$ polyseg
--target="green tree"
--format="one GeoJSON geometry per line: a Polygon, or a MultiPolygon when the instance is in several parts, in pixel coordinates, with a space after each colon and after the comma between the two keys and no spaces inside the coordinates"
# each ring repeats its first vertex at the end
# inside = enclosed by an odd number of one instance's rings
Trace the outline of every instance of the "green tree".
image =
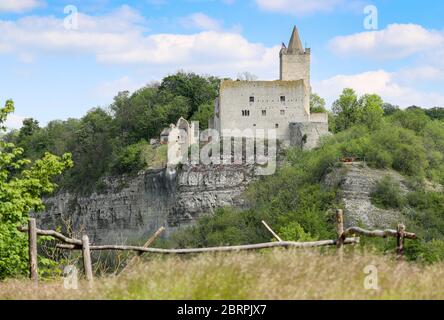
{"type": "Polygon", "coordinates": [[[113,151],[115,142],[113,138],[115,134],[111,116],[102,109],[97,108],[89,111],[81,120],[76,135],[76,145],[72,146],[73,156],[76,166],[65,175],[64,184],[74,190],[86,193],[92,191],[96,182],[98,182],[100,177],[107,173],[113,156],[113,151]]]}
{"type": "Polygon", "coordinates": [[[206,103],[211,102],[217,97],[218,93],[219,79],[214,77],[202,77],[193,73],[177,72],[179,73],[164,78],[160,86],[160,91],[167,91],[175,95],[184,97],[188,100],[190,107],[190,114],[183,118],[189,118],[194,112],[198,111],[199,106],[206,103]]]}
{"type": "Polygon", "coordinates": [[[433,119],[441,120],[444,119],[444,108],[439,107],[435,107],[430,109],[429,109],[425,111],[428,116],[433,119]]]}
{"type": "Polygon", "coordinates": [[[194,113],[191,119],[191,120],[200,122],[199,123],[199,125],[200,129],[204,130],[208,128],[208,122],[211,117],[213,117],[214,113],[214,105],[210,103],[207,104],[204,104],[200,106],[199,105],[198,111],[194,113]]]}
{"type": "Polygon", "coordinates": [[[411,107],[404,111],[398,111],[394,113],[391,119],[393,122],[407,129],[413,130],[417,133],[421,133],[425,128],[430,120],[430,119],[426,114],[424,110],[418,107],[411,107]]]}
{"type": "Polygon", "coordinates": [[[383,120],[384,112],[382,107],[383,101],[378,95],[374,94],[366,94],[359,98],[359,103],[361,110],[361,123],[367,126],[370,130],[374,130],[380,127],[383,120]]]}
{"type": "Polygon", "coordinates": [[[312,93],[310,97],[310,112],[313,113],[323,113],[327,112],[325,107],[326,103],[324,99],[319,96],[318,94],[314,93],[312,93]]]}
{"type": "MultiPolygon", "coordinates": [[[[11,143],[0,141],[0,279],[11,276],[17,276],[26,273],[27,267],[27,245],[26,236],[18,231],[17,227],[26,224],[30,211],[40,211],[44,208],[41,195],[53,192],[55,185],[51,180],[65,169],[72,166],[71,157],[68,153],[60,157],[47,153],[40,159],[34,162],[22,158],[23,150],[11,143]]],[[[8,114],[14,111],[14,103],[9,99],[4,108],[0,109],[0,126],[4,130],[4,124],[8,114]]]]}
{"type": "Polygon", "coordinates": [[[383,112],[384,110],[384,115],[387,116],[394,114],[396,111],[400,110],[399,106],[393,105],[389,103],[384,103],[382,106],[383,112]]]}
{"type": "Polygon", "coordinates": [[[350,88],[345,88],[337,101],[333,103],[332,109],[335,116],[335,127],[337,132],[345,130],[349,128],[360,121],[362,114],[361,106],[358,102],[358,97],[354,90],[350,88]]]}
{"type": "Polygon", "coordinates": [[[40,129],[38,121],[33,119],[34,118],[27,118],[23,120],[23,125],[20,130],[19,133],[19,137],[23,138],[26,137],[32,136],[34,133],[40,129]]]}

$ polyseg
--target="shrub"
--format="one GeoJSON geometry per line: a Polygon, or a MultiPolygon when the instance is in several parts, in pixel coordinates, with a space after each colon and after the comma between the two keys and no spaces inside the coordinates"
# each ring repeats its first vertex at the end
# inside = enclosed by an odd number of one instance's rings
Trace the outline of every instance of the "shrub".
{"type": "Polygon", "coordinates": [[[417,108],[412,108],[414,109],[409,109],[405,111],[398,111],[394,113],[391,119],[393,123],[401,126],[401,127],[415,131],[417,133],[422,133],[430,119],[426,114],[424,110],[417,108]]]}
{"type": "Polygon", "coordinates": [[[279,230],[279,234],[281,238],[285,241],[296,241],[300,242],[311,241],[317,241],[318,239],[317,237],[313,237],[310,233],[305,231],[300,224],[296,222],[293,222],[289,224],[280,228],[279,230]]]}
{"type": "Polygon", "coordinates": [[[377,146],[371,146],[368,151],[366,159],[368,163],[369,164],[377,168],[391,168],[393,165],[393,158],[391,154],[386,150],[381,147],[377,146]]]}
{"type": "Polygon", "coordinates": [[[151,146],[144,140],[142,140],[136,144],[130,145],[120,150],[117,155],[116,159],[112,165],[112,172],[117,174],[130,173],[134,173],[144,168],[146,165],[145,159],[142,157],[142,153],[151,146]]]}
{"type": "Polygon", "coordinates": [[[390,176],[386,176],[377,183],[374,189],[371,193],[371,199],[373,204],[379,207],[385,208],[389,208],[398,209],[403,207],[405,201],[400,188],[399,182],[394,181],[390,176]]]}

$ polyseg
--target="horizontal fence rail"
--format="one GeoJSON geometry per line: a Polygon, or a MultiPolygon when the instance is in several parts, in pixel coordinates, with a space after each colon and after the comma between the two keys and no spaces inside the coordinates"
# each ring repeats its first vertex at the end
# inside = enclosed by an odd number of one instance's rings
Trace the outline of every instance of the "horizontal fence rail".
{"type": "MultiPolygon", "coordinates": [[[[375,230],[371,231],[367,230],[357,227],[352,227],[344,231],[342,235],[342,238],[346,238],[355,235],[359,235],[369,237],[375,237],[386,238],[390,237],[397,238],[398,236],[398,231],[390,229],[382,230],[375,230]]],[[[404,232],[404,237],[408,239],[416,240],[417,238],[416,234],[408,232],[404,232]]]]}
{"type": "MultiPolygon", "coordinates": [[[[91,257],[90,252],[95,251],[113,250],[122,251],[134,251],[139,256],[145,253],[162,254],[174,254],[179,255],[218,252],[231,252],[247,250],[256,250],[272,248],[312,248],[328,246],[337,246],[340,261],[343,257],[343,246],[359,244],[361,239],[358,236],[386,238],[390,237],[397,238],[397,242],[396,253],[399,260],[403,259],[404,239],[417,240],[416,234],[405,231],[405,226],[399,223],[398,230],[387,229],[385,230],[367,230],[357,227],[352,227],[344,230],[343,210],[336,210],[336,224],[338,239],[306,242],[301,242],[283,241],[271,228],[264,220],[262,223],[267,229],[278,241],[265,243],[229,246],[224,246],[201,248],[169,249],[155,248],[150,247],[166,228],[162,227],[147,241],[143,247],[122,245],[91,245],[87,235],[82,236],[82,240],[70,238],[54,230],[41,230],[36,227],[35,219],[30,219],[27,227],[18,227],[19,231],[28,233],[30,248],[29,252],[30,270],[31,279],[37,282],[37,247],[36,243],[37,236],[49,236],[63,243],[56,244],[56,248],[68,250],[81,250],[82,254],[85,274],[88,281],[92,286],[93,280],[91,257]]],[[[127,265],[124,270],[137,261],[138,257],[134,257],[127,265]]]]}
{"type": "MultiPolygon", "coordinates": [[[[337,240],[322,240],[324,241],[304,242],[291,242],[287,241],[263,243],[258,244],[231,246],[226,246],[202,248],[178,249],[170,249],[148,248],[134,246],[114,245],[94,246],[90,246],[90,250],[96,250],[100,251],[107,250],[134,251],[144,253],[175,254],[187,254],[211,252],[224,252],[248,250],[254,250],[280,247],[289,248],[291,247],[296,248],[310,248],[326,246],[337,246],[337,240]]],[[[56,248],[72,250],[81,250],[82,246],[58,244],[56,248]]],[[[349,238],[344,241],[344,244],[359,244],[359,238],[349,238]]]]}

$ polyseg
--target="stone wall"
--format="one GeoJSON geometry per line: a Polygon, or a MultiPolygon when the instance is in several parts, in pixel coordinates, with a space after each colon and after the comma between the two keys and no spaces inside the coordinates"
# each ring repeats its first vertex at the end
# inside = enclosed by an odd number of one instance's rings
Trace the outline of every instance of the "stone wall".
{"type": "Polygon", "coordinates": [[[135,177],[108,178],[104,180],[108,189],[104,192],[83,196],[67,193],[60,193],[53,197],[45,199],[47,211],[37,215],[39,227],[51,229],[61,227],[65,233],[68,226],[72,226],[75,234],[87,233],[94,243],[109,244],[139,242],[147,238],[161,226],[165,226],[167,230],[166,236],[177,229],[191,224],[201,215],[212,213],[216,208],[226,206],[247,207],[241,196],[246,187],[254,178],[254,166],[202,166],[184,167],[176,172],[171,172],[166,169],[144,172],[135,177]]]}
{"type": "Polygon", "coordinates": [[[322,122],[308,122],[304,123],[290,123],[290,145],[299,147],[302,149],[309,150],[317,147],[321,137],[329,135],[328,127],[328,123],[322,122]]]}
{"type": "Polygon", "coordinates": [[[221,135],[225,129],[237,130],[251,129],[253,132],[258,129],[276,129],[278,139],[288,140],[289,136],[289,122],[301,122],[308,121],[308,114],[304,106],[309,103],[309,97],[306,92],[306,88],[303,81],[223,81],[220,88],[219,105],[216,105],[216,119],[219,123],[214,126],[222,130],[221,135]],[[255,100],[250,102],[250,97],[255,100]],[[285,100],[281,101],[282,96],[285,100]]]}

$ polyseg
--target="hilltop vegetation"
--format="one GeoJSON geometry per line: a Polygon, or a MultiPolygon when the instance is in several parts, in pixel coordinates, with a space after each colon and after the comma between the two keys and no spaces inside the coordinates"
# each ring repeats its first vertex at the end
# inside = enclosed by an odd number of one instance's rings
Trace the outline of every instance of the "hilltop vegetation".
{"type": "Polygon", "coordinates": [[[150,138],[158,138],[162,129],[177,121],[181,116],[187,119],[199,121],[202,129],[207,128],[208,120],[213,112],[213,105],[218,91],[219,79],[212,77],[202,77],[192,73],[180,72],[165,78],[159,83],[152,84],[142,88],[131,94],[127,91],[120,92],[108,108],[93,108],[81,119],[56,120],[41,128],[35,119],[26,119],[21,129],[9,133],[4,139],[24,149],[23,158],[39,159],[46,151],[58,155],[70,152],[76,165],[65,173],[58,183],[61,188],[77,192],[88,193],[96,188],[101,178],[109,175],[130,174],[151,166],[160,158],[165,158],[166,150],[153,148],[149,144],[150,138]]]}
{"type": "MultiPolygon", "coordinates": [[[[214,216],[204,217],[193,227],[188,230],[179,231],[173,238],[173,246],[203,246],[223,244],[236,244],[269,241],[271,236],[261,226],[260,220],[265,220],[274,227],[283,239],[296,241],[335,238],[333,210],[342,206],[338,199],[339,190],[338,186],[327,186],[323,182],[327,174],[341,164],[338,160],[345,156],[353,156],[366,160],[368,165],[375,168],[386,168],[396,170],[407,177],[411,191],[405,196],[399,192],[399,187],[384,179],[378,185],[373,194],[375,204],[384,207],[396,208],[401,211],[410,230],[417,232],[422,240],[415,242],[409,242],[407,252],[410,259],[432,262],[444,259],[444,196],[439,187],[444,183],[444,123],[439,108],[429,112],[415,106],[404,111],[385,103],[377,95],[366,95],[359,98],[352,89],[346,89],[333,106],[332,129],[335,134],[323,140],[319,148],[311,151],[289,150],[286,156],[287,163],[273,176],[263,178],[250,186],[246,196],[252,209],[240,212],[231,208],[219,209],[214,216]],[[436,184],[436,190],[430,189],[430,184],[436,184]]],[[[365,242],[384,252],[393,248],[393,244],[377,240],[365,242]]]]}

